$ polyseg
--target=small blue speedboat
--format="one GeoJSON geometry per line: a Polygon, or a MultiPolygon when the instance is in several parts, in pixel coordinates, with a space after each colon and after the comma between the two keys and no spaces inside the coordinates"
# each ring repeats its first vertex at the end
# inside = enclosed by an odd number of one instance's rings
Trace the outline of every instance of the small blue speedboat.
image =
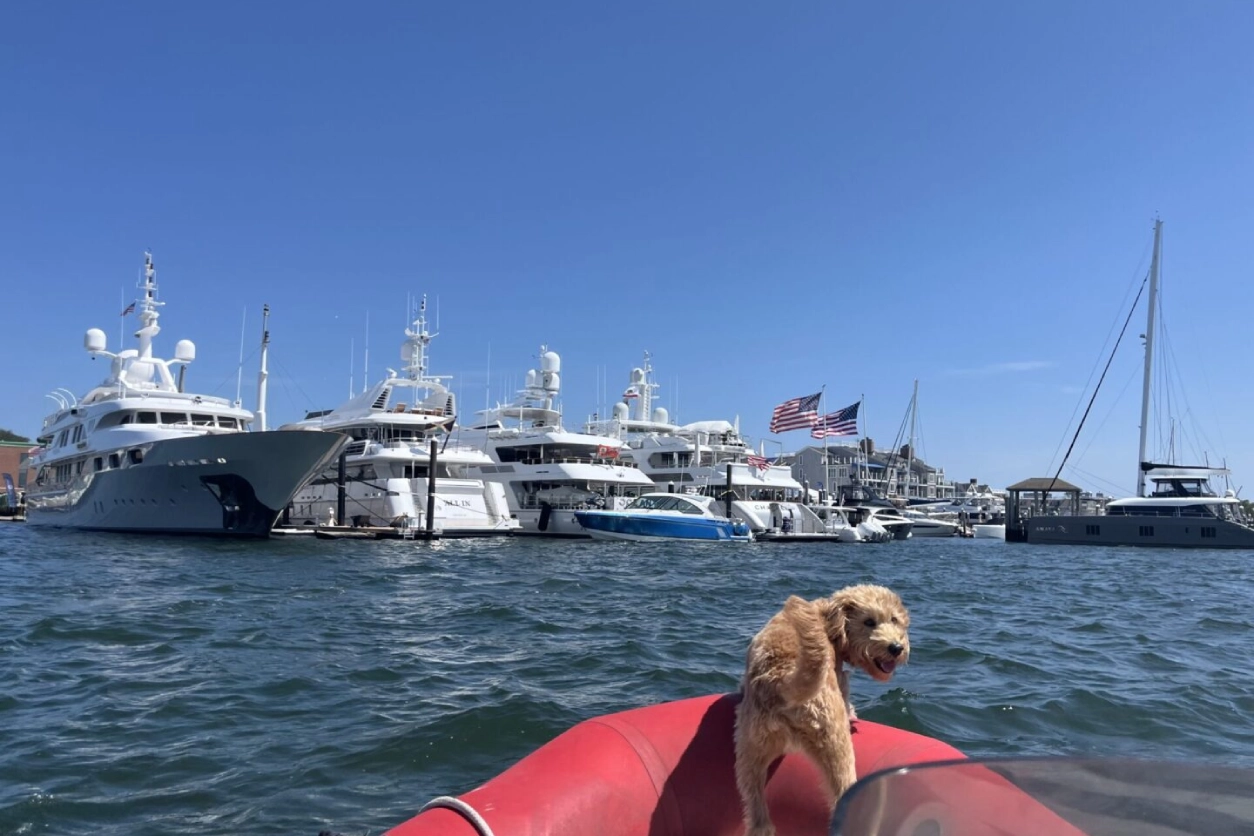
{"type": "Polygon", "coordinates": [[[661,539],[728,541],[747,541],[751,539],[749,527],[744,521],[730,519],[720,514],[717,499],[705,496],[657,492],[642,494],[621,511],[578,510],[573,513],[577,521],[592,538],[603,539],[650,540],[661,539]]]}

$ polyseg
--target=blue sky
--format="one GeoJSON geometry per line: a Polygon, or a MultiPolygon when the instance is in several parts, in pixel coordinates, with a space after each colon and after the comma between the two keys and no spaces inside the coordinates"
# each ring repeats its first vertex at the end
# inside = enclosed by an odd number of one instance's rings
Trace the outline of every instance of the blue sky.
{"type": "MultiPolygon", "coordinates": [[[[883,447],[897,437],[916,377],[920,382],[920,451],[957,481],[975,477],[996,487],[1054,470],[1149,257],[1153,217],[1165,220],[1163,307],[1181,391],[1171,401],[1179,459],[1227,459],[1239,484],[1254,471],[1246,334],[1254,307],[1254,161],[1253,5],[1244,2],[1010,3],[958,3],[243,3],[5,4],[0,19],[0,271],[8,295],[1,426],[34,435],[58,385],[85,393],[105,372],[82,351],[83,330],[101,326],[116,348],[120,309],[133,295],[144,248],[154,251],[164,301],[161,348],[188,337],[199,346],[188,388],[234,397],[245,316],[245,404],[252,406],[261,305],[272,305],[271,421],[334,405],[346,395],[352,365],[359,388],[369,318],[370,378],[397,364],[407,296],[427,293],[441,320],[432,369],[454,376],[464,413],[509,395],[545,344],[562,355],[566,423],[577,424],[619,392],[646,349],[652,353],[664,403],[683,421],[733,416],[772,453],[808,443],[805,432],[767,435],[773,405],[824,386],[829,410],[865,397],[865,431],[883,447]]],[[[1141,312],[1136,315],[1064,475],[1096,490],[1131,490],[1138,434],[1141,312]]]]}

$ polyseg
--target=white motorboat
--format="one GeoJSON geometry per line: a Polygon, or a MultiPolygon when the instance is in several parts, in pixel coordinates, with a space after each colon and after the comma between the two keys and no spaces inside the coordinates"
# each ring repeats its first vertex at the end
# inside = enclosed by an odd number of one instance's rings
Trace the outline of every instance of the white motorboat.
{"type": "Polygon", "coordinates": [[[265,537],[301,485],[334,459],[347,438],[330,432],[247,431],[255,416],[236,402],[184,390],[185,369],[195,359],[195,346],[188,339],[176,343],[174,359],[161,359],[153,354],[153,340],[160,331],[155,270],[150,254],[146,254],[142,299],[136,302],[140,328],[135,332],[139,348],[108,352],[104,331],[88,329],[84,345],[92,357],[110,360],[109,376],[80,399],[64,388],[53,394],[59,408],[45,419],[30,464],[38,472],[26,495],[28,524],[93,530],[265,537]]]}
{"type": "Polygon", "coordinates": [[[959,531],[959,524],[951,513],[944,517],[931,515],[908,507],[901,510],[901,514],[912,523],[912,537],[952,537],[957,535],[959,531]]]}
{"type": "Polygon", "coordinates": [[[446,384],[450,377],[429,375],[427,351],[434,335],[427,330],[425,297],[402,345],[401,356],[405,363],[401,374],[389,369],[386,378],[332,410],[314,413],[284,428],[339,431],[353,439],[344,450],[343,472],[336,461],[296,493],[289,516],[289,525],[310,525],[333,521],[364,526],[391,526],[438,531],[444,538],[511,534],[521,526],[511,515],[502,484],[461,475],[467,466],[493,462],[484,450],[458,442],[451,434],[457,415],[455,396],[446,384]]]}
{"type": "Polygon", "coordinates": [[[614,437],[565,430],[556,400],[560,390],[560,356],[542,346],[539,370],[528,370],[525,385],[512,403],[481,411],[473,425],[456,431],[462,443],[485,451],[492,462],[456,466],[460,473],[503,485],[510,510],[522,525],[520,533],[578,537],[590,536],[570,512],[580,509],[620,510],[638,496],[655,488],[654,483],[629,460],[620,456],[623,443],[614,437]]]}

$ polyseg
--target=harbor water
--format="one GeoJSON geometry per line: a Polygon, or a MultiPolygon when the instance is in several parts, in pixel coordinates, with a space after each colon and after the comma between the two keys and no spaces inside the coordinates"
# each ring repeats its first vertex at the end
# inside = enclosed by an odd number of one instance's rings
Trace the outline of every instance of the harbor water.
{"type": "Polygon", "coordinates": [[[944,739],[971,755],[1113,754],[1254,765],[1254,639],[1250,553],[1027,546],[988,540],[922,539],[882,544],[646,544],[513,538],[426,543],[316,540],[308,537],[239,542],[75,533],[4,524],[0,534],[0,834],[285,834],[378,834],[410,816],[430,797],[470,790],[578,721],[604,712],[736,689],[747,641],[791,593],[815,598],[850,583],[877,582],[896,588],[911,610],[912,659],[888,685],[854,675],[854,700],[862,717],[944,739]]]}

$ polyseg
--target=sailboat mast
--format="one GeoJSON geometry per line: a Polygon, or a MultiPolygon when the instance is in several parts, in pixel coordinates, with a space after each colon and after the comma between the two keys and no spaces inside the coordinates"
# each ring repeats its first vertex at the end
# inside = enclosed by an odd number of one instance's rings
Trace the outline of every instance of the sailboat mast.
{"type": "Polygon", "coordinates": [[[1151,266],[1148,303],[1147,326],[1145,336],[1145,352],[1139,446],[1137,468],[1136,497],[1144,496],[1146,451],[1149,417],[1149,409],[1155,324],[1159,278],[1162,222],[1156,218],[1153,252],[1151,266]]]}
{"type": "Polygon", "coordinates": [[[906,504],[909,505],[910,498],[909,489],[912,472],[913,457],[915,438],[916,424],[918,382],[915,378],[910,410],[911,416],[910,434],[907,449],[907,458],[905,480],[905,496],[906,504]]]}

